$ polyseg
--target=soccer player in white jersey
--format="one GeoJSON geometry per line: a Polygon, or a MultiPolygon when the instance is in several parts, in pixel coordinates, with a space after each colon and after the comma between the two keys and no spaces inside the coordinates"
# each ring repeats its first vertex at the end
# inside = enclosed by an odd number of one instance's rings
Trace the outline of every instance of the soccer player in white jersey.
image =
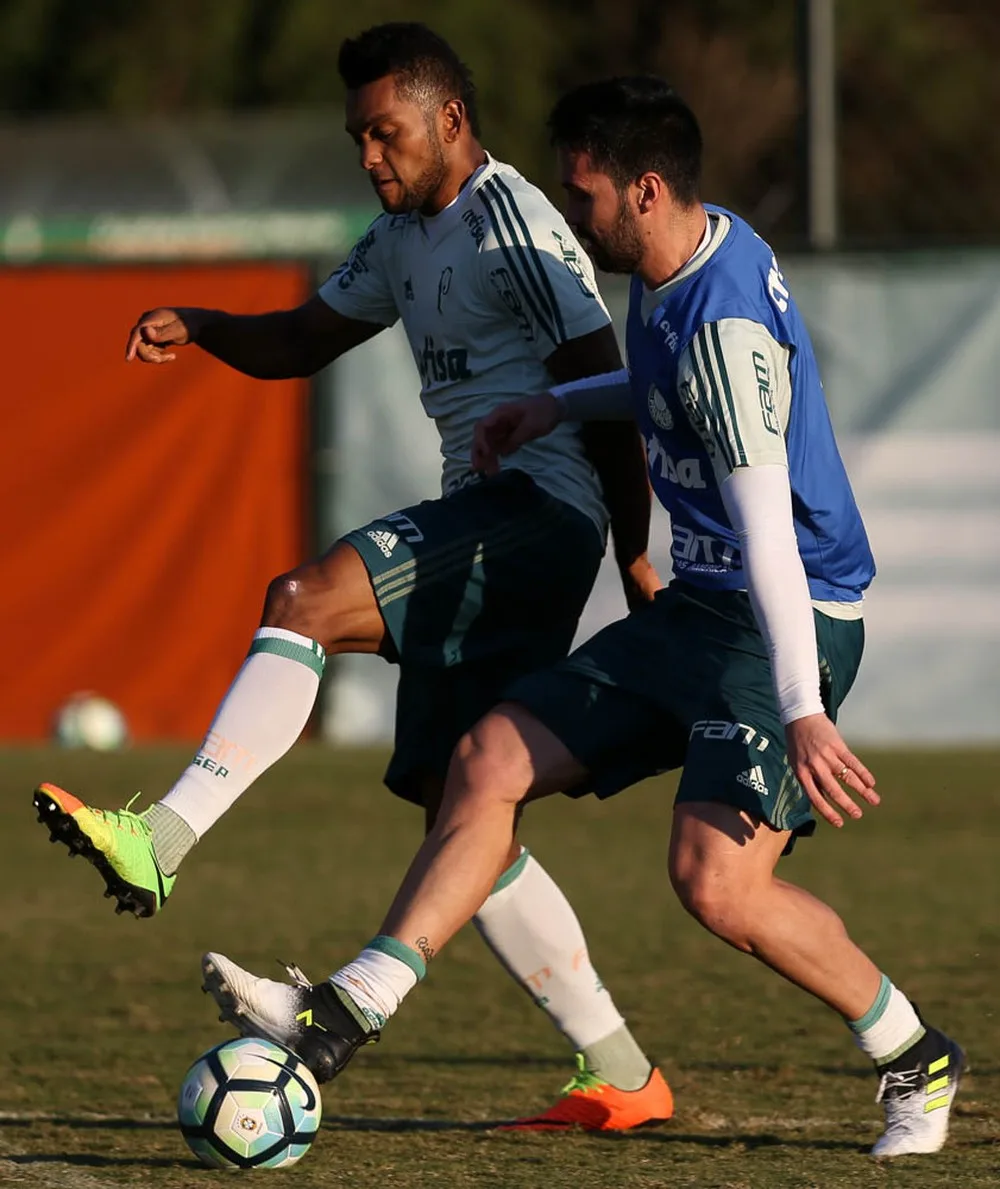
{"type": "MultiPolygon", "coordinates": [[[[526,801],[560,790],[606,796],[653,772],[684,767],[675,805],[669,863],[671,882],[685,908],[718,938],[763,962],[840,1014],[875,1067],[886,1124],[873,1156],[936,1152],[943,1144],[964,1058],[959,1046],[920,1018],[910,1001],[850,938],[834,909],[774,874],[779,857],[816,827],[811,810],[838,827],[862,815],[857,800],[878,804],[874,778],[841,738],[833,719],[858,670],[863,641],[860,601],[875,571],[863,526],[835,443],[809,338],[772,251],[739,217],[698,200],[701,140],[696,120],[664,81],[645,77],[589,84],[561,99],[549,122],[561,160],[569,221],[602,268],[633,275],[627,334],[629,370],[572,384],[492,411],[477,430],[475,461],[484,469],[569,421],[622,416],[636,420],[646,441],[651,484],[672,519],[674,579],[654,600],[600,632],[551,670],[512,683],[507,699],[461,740],[449,773],[444,804],[378,934],[382,940],[330,977],[366,1013],[389,1016],[416,981],[415,948],[435,953],[475,910],[506,858],[518,809],[526,801]]],[[[333,1050],[342,1067],[358,1037],[303,1037],[299,1049],[312,1061],[333,1050]]],[[[309,1004],[313,988],[286,991],[292,1005],[309,1004]]]]}
{"type": "MultiPolygon", "coordinates": [[[[474,423],[499,403],[621,365],[617,344],[587,258],[556,209],[512,168],[489,157],[478,141],[474,89],[468,70],[445,42],[421,24],[397,23],[373,28],[340,48],[339,69],[347,88],[346,123],[384,211],[316,295],[299,308],[252,317],[196,308],[157,309],[140,316],[129,337],[126,357],[161,366],[191,342],[242,372],[264,379],[307,375],[401,319],[422,379],[421,400],[441,433],[444,496],[386,515],[350,533],[321,558],[275,579],[268,589],[261,627],[193,762],[163,798],[144,813],[98,811],[50,784],[36,790],[35,807],[53,835],[95,863],[119,905],[145,917],[162,908],[184,856],[259,775],[293,746],[313,708],[327,653],[378,653],[400,664],[396,747],[385,781],[394,792],[426,808],[428,825],[434,820],[450,755],[460,736],[497,701],[510,680],[565,657],[603,554],[608,514],[627,597],[632,604],[650,598],[659,583],[645,556],[650,496],[635,427],[605,426],[589,439],[568,425],[510,457],[501,473],[484,481],[469,471],[474,423]]],[[[478,907],[476,926],[499,959],[573,1043],[587,1087],[597,1087],[603,1109],[581,1116],[579,1094],[567,1094],[534,1122],[622,1129],[671,1115],[671,1092],[632,1036],[589,961],[580,925],[562,893],[534,858],[512,840],[504,867],[478,907]],[[549,976],[539,990],[529,980],[542,969],[549,976]]],[[[224,970],[207,974],[238,1027],[269,1031],[253,997],[226,983],[224,970]]],[[[331,989],[328,1011],[334,1024],[344,1010],[331,989]]],[[[334,793],[329,828],[335,838],[337,807],[334,793]]]]}

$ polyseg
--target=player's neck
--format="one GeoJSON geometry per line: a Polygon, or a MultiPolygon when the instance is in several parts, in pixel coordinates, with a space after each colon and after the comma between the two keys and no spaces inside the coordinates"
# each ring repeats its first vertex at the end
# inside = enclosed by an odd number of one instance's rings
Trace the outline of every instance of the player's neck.
{"type": "Polygon", "coordinates": [[[683,268],[699,248],[706,232],[707,214],[700,202],[691,207],[685,208],[674,206],[665,214],[658,227],[651,228],[645,243],[645,249],[637,273],[647,289],[654,290],[666,283],[683,268]]]}
{"type": "Polygon", "coordinates": [[[420,214],[426,217],[432,217],[438,214],[452,203],[475,172],[488,161],[487,154],[478,142],[474,141],[451,161],[445,180],[435,193],[420,207],[420,214]]]}

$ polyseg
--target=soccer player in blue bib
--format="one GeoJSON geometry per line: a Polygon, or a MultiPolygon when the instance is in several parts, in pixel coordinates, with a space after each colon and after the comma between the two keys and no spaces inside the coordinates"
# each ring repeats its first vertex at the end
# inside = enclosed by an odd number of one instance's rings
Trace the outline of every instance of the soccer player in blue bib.
{"type": "MultiPolygon", "coordinates": [[[[963,1063],[961,1048],[921,1019],[909,1000],[853,941],[835,911],[774,873],[779,857],[815,826],[813,811],[837,827],[878,802],[874,778],[839,735],[834,718],[856,675],[863,644],[862,598],[875,570],[864,529],[833,435],[810,340],[771,249],[742,219],[698,200],[701,140],[693,114],[660,79],[634,78],[588,84],[563,98],[551,117],[571,226],[604,269],[633,274],[627,330],[628,370],[566,385],[493,411],[477,427],[475,462],[489,473],[505,454],[567,422],[633,417],[645,438],[651,484],[672,520],[674,580],[652,602],[604,629],[554,668],[513,682],[504,701],[464,736],[452,760],[443,807],[374,943],[330,980],[363,1016],[388,1016],[423,973],[424,963],[474,912],[503,866],[521,805],[561,789],[605,797],[653,773],[682,767],[668,861],[672,885],[686,909],[716,936],[761,961],[838,1012],[875,1065],[886,1124],[873,1156],[934,1152],[942,1146],[963,1063]]],[[[311,1034],[302,1047],[309,1060],[344,1065],[357,1037],[311,1034]]]]}

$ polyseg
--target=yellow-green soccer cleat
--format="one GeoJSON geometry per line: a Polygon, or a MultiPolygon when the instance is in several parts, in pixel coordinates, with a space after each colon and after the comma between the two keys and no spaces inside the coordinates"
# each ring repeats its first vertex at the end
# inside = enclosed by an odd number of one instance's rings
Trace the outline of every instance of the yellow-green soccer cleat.
{"type": "Polygon", "coordinates": [[[34,792],[33,803],[38,813],[38,821],[49,828],[50,842],[62,842],[67,846],[71,857],[79,854],[87,858],[103,877],[106,885],[105,898],[116,897],[116,913],[130,911],[137,917],[150,917],[163,907],[173,887],[177,875],[165,875],[157,864],[153,848],[151,830],[142,815],[131,812],[128,806],[121,810],[103,810],[90,807],[68,792],[50,783],[43,783],[34,792]]]}

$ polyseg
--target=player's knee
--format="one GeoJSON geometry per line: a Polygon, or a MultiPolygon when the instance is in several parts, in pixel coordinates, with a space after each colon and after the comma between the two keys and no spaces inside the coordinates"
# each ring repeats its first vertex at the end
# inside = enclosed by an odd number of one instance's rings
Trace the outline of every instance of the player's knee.
{"type": "Polygon", "coordinates": [[[321,580],[321,575],[314,570],[303,567],[272,579],[267,590],[262,622],[265,626],[281,628],[319,641],[329,652],[337,643],[337,624],[335,590],[321,580]]]}
{"type": "Polygon", "coordinates": [[[722,868],[700,862],[690,856],[672,856],[669,872],[671,883],[683,907],[705,928],[737,948],[749,950],[748,898],[722,868]]]}
{"type": "Polygon", "coordinates": [[[300,631],[300,623],[304,616],[305,591],[303,582],[295,572],[278,575],[269,584],[266,592],[263,619],[267,626],[283,628],[287,630],[300,631]]]}
{"type": "Polygon", "coordinates": [[[461,738],[452,756],[445,797],[453,797],[459,790],[466,801],[520,803],[526,796],[531,784],[531,773],[525,766],[510,721],[501,715],[490,713],[461,738]]]}

